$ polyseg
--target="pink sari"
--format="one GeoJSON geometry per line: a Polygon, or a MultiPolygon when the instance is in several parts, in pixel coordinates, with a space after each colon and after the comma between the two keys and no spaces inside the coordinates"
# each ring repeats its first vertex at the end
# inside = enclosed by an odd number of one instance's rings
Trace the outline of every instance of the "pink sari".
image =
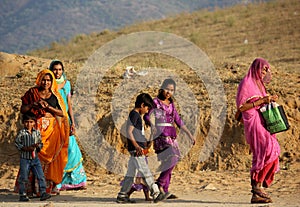
{"type": "MultiPolygon", "coordinates": [[[[275,134],[271,135],[264,127],[264,122],[259,110],[260,106],[256,106],[256,107],[242,112],[242,114],[244,125],[244,129],[246,140],[250,147],[251,151],[253,155],[251,173],[251,178],[258,182],[261,180],[260,176],[265,167],[274,162],[277,162],[280,154],[280,147],[276,138],[275,134]]],[[[238,89],[236,101],[237,108],[241,108],[244,104],[248,102],[252,102],[258,99],[267,95],[263,80],[262,81],[261,74],[262,68],[265,66],[270,67],[267,61],[261,58],[256,58],[252,64],[247,74],[240,83],[238,89]]],[[[274,172],[270,172],[273,174],[279,169],[277,164],[277,169],[273,169],[274,172]]],[[[270,183],[268,181],[268,186],[270,183]]]]}

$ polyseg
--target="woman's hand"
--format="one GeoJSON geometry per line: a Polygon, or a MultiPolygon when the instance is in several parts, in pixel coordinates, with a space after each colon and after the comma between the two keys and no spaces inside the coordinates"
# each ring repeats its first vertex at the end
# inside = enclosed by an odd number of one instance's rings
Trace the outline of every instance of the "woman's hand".
{"type": "Polygon", "coordinates": [[[192,143],[192,145],[195,145],[196,140],[189,130],[187,128],[184,124],[182,127],[181,125],[181,129],[187,134],[190,139],[192,143]]]}
{"type": "Polygon", "coordinates": [[[39,103],[37,102],[32,102],[34,103],[30,103],[26,105],[23,105],[22,103],[21,108],[21,113],[23,113],[23,114],[27,112],[33,108],[38,109],[39,107],[39,103]]]}
{"type": "Polygon", "coordinates": [[[195,146],[196,140],[193,136],[190,136],[190,138],[193,146],[194,144],[195,146]]]}
{"type": "Polygon", "coordinates": [[[70,127],[70,135],[74,135],[75,133],[75,124],[72,124],[70,127]]]}
{"type": "Polygon", "coordinates": [[[271,101],[275,102],[276,101],[278,100],[278,96],[277,95],[273,95],[272,97],[271,95],[271,101]]]}
{"type": "Polygon", "coordinates": [[[278,96],[276,95],[271,95],[273,96],[268,95],[262,98],[263,102],[263,103],[267,104],[271,102],[275,102],[278,98],[278,96]]]}
{"type": "Polygon", "coordinates": [[[39,101],[35,102],[33,102],[32,105],[33,108],[38,108],[39,106],[39,101]]]}
{"type": "Polygon", "coordinates": [[[40,101],[38,102],[41,107],[45,109],[49,107],[49,105],[46,101],[42,100],[38,100],[40,101]]]}

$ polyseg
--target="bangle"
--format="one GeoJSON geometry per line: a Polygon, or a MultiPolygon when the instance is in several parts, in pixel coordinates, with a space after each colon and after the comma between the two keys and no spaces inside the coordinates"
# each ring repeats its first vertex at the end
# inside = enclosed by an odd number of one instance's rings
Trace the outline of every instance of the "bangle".
{"type": "Polygon", "coordinates": [[[255,105],[254,103],[256,102],[252,102],[253,106],[254,109],[255,105]]]}

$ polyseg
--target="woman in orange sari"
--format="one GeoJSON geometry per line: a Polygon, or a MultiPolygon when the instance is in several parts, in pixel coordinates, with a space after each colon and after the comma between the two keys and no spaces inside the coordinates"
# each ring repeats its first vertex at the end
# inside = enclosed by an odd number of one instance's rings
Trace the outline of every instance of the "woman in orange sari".
{"type": "Polygon", "coordinates": [[[36,81],[36,86],[29,89],[21,99],[22,99],[21,113],[25,113],[29,111],[33,112],[37,118],[37,129],[39,129],[42,137],[43,147],[39,153],[39,157],[42,165],[46,180],[47,186],[47,193],[59,193],[56,190],[56,185],[62,181],[63,172],[68,159],[69,126],[67,113],[64,105],[63,100],[58,91],[54,75],[49,69],[44,69],[38,75],[36,81]]]}

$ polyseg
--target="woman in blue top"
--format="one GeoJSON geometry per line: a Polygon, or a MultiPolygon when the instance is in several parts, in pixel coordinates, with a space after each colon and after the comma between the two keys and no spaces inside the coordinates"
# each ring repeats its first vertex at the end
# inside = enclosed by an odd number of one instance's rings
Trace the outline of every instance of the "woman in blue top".
{"type": "Polygon", "coordinates": [[[60,190],[74,189],[85,188],[86,184],[86,174],[83,167],[82,163],[83,159],[80,149],[76,141],[75,134],[75,125],[72,107],[71,100],[71,86],[70,81],[67,80],[64,71],[64,67],[62,62],[58,60],[53,60],[48,68],[54,73],[59,91],[63,99],[66,106],[66,109],[69,115],[70,127],[70,131],[68,151],[68,161],[64,171],[63,179],[61,183],[56,187],[60,190]]]}

